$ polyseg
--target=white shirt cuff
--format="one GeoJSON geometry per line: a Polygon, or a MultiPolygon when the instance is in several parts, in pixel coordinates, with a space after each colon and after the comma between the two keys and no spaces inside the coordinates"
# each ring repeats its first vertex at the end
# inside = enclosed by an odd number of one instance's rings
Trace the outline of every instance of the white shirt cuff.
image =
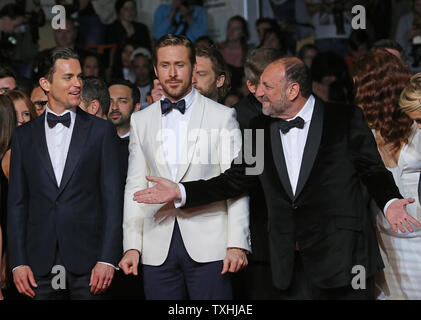
{"type": "Polygon", "coordinates": [[[18,266],[17,266],[12,269],[12,273],[18,268],[23,266],[25,265],[20,265],[18,266]]]}
{"type": "Polygon", "coordinates": [[[98,261],[98,263],[99,263],[113,267],[115,270],[119,270],[119,268],[114,266],[115,265],[113,265],[109,263],[98,261]]]}
{"type": "Polygon", "coordinates": [[[178,186],[181,194],[181,200],[174,200],[174,206],[175,208],[179,208],[184,206],[186,202],[186,193],[185,188],[182,183],[177,183],[178,186]]]}
{"type": "Polygon", "coordinates": [[[385,215],[388,208],[391,204],[393,202],[396,200],[398,200],[398,198],[394,198],[390,200],[386,203],[386,204],[383,211],[384,215],[385,215]]]}

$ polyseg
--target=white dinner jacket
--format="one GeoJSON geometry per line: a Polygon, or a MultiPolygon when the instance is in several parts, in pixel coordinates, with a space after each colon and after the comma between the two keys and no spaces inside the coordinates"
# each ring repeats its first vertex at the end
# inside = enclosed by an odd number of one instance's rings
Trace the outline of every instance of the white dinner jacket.
{"type": "MultiPolygon", "coordinates": [[[[161,129],[162,125],[160,101],[157,101],[147,108],[133,114],[131,118],[128,173],[126,181],[124,203],[123,238],[124,251],[135,249],[141,253],[142,264],[157,266],[162,264],[167,257],[175,221],[177,219],[183,241],[187,251],[193,260],[200,263],[223,260],[228,247],[242,248],[251,251],[249,225],[249,198],[245,196],[190,209],[175,209],[173,203],[156,205],[140,204],[133,200],[133,195],[137,191],[154,185],[145,179],[146,175],[162,177],[173,180],[164,156],[161,129]]],[[[232,160],[238,153],[241,148],[241,136],[234,109],[228,108],[205,97],[196,91],[194,97],[186,142],[182,150],[183,160],[178,165],[176,182],[206,179],[217,176],[229,168],[232,160]]]]}

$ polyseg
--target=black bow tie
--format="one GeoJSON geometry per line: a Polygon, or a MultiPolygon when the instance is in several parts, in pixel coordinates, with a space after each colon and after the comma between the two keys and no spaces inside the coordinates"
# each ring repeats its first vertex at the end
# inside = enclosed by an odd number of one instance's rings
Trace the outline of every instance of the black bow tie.
{"type": "Polygon", "coordinates": [[[164,100],[161,100],[161,110],[164,115],[171,111],[172,109],[176,109],[180,111],[183,115],[185,113],[185,109],[186,109],[185,105],[185,101],[184,99],[179,101],[175,103],[172,103],[169,99],[165,98],[164,100]]]}
{"type": "Polygon", "coordinates": [[[48,125],[50,128],[54,128],[58,123],[61,123],[68,128],[70,127],[71,121],[71,116],[69,112],[65,114],[62,116],[58,116],[48,112],[47,115],[47,121],[48,125]]]}
{"type": "Polygon", "coordinates": [[[302,129],[304,126],[305,121],[300,117],[298,117],[290,121],[288,121],[283,119],[279,119],[278,122],[278,128],[285,134],[289,132],[291,128],[297,127],[296,128],[302,129]]]}

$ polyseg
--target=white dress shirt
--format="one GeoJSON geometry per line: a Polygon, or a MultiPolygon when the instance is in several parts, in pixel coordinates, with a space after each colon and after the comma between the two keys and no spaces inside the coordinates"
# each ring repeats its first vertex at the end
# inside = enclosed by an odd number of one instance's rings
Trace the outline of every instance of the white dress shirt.
{"type": "Polygon", "coordinates": [[[298,112],[296,116],[290,119],[284,119],[290,121],[300,116],[304,121],[304,127],[301,129],[295,127],[290,129],[290,131],[286,133],[279,131],[282,143],[283,150],[288,174],[293,193],[295,194],[302,161],[305,146],[312,115],[314,110],[315,98],[311,94],[309,98],[302,109],[298,112]]]}
{"type": "Polygon", "coordinates": [[[53,112],[47,105],[46,109],[45,118],[45,128],[46,140],[49,154],[53,168],[57,183],[57,186],[60,187],[60,185],[64,169],[69,148],[71,139],[76,117],[76,108],[69,109],[60,115],[53,112]],[[60,123],[56,124],[53,128],[50,128],[47,122],[47,118],[48,112],[58,116],[62,116],[66,114],[66,113],[70,113],[71,117],[71,123],[69,128],[60,123]]]}
{"type": "MultiPolygon", "coordinates": [[[[170,170],[173,180],[175,181],[177,176],[178,166],[181,161],[186,161],[180,158],[180,156],[182,149],[187,142],[188,128],[193,106],[192,106],[196,92],[196,89],[192,88],[192,90],[184,97],[186,109],[184,115],[178,110],[173,109],[166,114],[162,116],[162,136],[164,156],[170,170]]],[[[163,96],[160,100],[164,100],[167,97],[163,96]]]]}

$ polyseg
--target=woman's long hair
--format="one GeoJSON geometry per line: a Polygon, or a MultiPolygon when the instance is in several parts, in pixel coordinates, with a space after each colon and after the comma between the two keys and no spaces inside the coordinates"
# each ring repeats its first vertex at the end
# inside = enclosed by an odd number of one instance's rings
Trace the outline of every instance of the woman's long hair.
{"type": "Polygon", "coordinates": [[[399,100],[401,92],[408,85],[411,74],[404,62],[392,54],[382,49],[377,49],[369,52],[356,63],[355,70],[354,82],[356,93],[355,100],[355,104],[362,108],[370,128],[379,132],[385,143],[391,145],[394,151],[398,151],[403,143],[407,143],[413,122],[399,107],[399,100]]]}
{"type": "Polygon", "coordinates": [[[8,97],[4,95],[0,95],[0,159],[2,159],[7,150],[11,147],[10,146],[12,135],[17,123],[16,119],[16,115],[14,107],[12,100],[8,97]]]}
{"type": "Polygon", "coordinates": [[[30,114],[30,116],[31,120],[32,120],[38,117],[38,114],[36,112],[35,106],[29,98],[24,92],[20,90],[15,89],[7,92],[6,94],[12,101],[14,103],[19,100],[23,101],[27,107],[30,114]]]}

